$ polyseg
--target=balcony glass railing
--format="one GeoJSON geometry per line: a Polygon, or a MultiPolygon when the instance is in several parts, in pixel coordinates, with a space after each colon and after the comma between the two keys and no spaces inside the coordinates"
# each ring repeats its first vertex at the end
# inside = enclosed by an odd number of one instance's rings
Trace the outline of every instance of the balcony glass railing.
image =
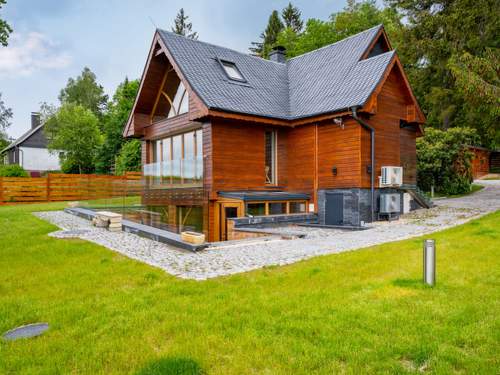
{"type": "Polygon", "coordinates": [[[196,186],[202,186],[203,180],[203,157],[196,157],[198,158],[176,159],[167,161],[145,164],[143,169],[144,175],[149,182],[150,185],[155,185],[180,187],[187,186],[191,187],[196,186]]]}

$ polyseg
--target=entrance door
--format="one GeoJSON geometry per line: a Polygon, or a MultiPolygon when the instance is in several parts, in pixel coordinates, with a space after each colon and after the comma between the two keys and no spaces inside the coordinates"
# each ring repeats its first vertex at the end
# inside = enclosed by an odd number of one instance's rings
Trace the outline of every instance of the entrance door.
{"type": "Polygon", "coordinates": [[[220,231],[219,237],[221,241],[225,241],[229,238],[227,238],[228,229],[227,224],[227,219],[234,218],[240,216],[240,204],[236,203],[221,203],[219,207],[220,207],[220,216],[219,214],[220,221],[219,225],[220,231]]]}
{"type": "Polygon", "coordinates": [[[325,225],[343,225],[343,193],[326,193],[325,216],[325,225]]]}

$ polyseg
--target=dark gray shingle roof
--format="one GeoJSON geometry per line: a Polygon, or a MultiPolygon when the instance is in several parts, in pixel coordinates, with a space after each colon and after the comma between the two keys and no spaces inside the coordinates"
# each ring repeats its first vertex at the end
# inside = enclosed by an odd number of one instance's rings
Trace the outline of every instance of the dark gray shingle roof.
{"type": "Polygon", "coordinates": [[[44,122],[36,127],[30,129],[22,135],[17,139],[8,145],[7,147],[0,151],[0,154],[5,152],[13,148],[13,147],[20,146],[21,144],[35,133],[44,126],[44,122]]]}
{"type": "Polygon", "coordinates": [[[380,25],[330,45],[288,60],[285,64],[278,63],[225,48],[202,42],[189,39],[167,31],[158,30],[160,36],[191,87],[209,108],[235,112],[290,120],[324,113],[333,112],[350,107],[363,105],[377,85],[394,55],[393,51],[359,61],[362,55],[370,45],[382,26],[380,25]],[[246,79],[247,83],[235,82],[227,78],[217,59],[233,61],[246,79]]]}

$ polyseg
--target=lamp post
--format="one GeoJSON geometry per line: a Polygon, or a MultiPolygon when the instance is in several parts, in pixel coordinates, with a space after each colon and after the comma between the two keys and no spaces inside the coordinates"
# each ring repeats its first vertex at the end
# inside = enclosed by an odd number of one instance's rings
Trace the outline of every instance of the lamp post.
{"type": "Polygon", "coordinates": [[[424,283],[430,286],[435,286],[436,266],[435,241],[436,240],[428,239],[424,240],[423,249],[423,279],[424,283]]]}

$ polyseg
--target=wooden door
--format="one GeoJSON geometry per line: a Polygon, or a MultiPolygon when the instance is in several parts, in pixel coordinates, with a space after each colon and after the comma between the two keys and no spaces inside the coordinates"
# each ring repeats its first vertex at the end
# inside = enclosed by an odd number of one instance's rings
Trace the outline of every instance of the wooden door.
{"type": "Polygon", "coordinates": [[[219,227],[219,241],[227,241],[227,234],[228,230],[227,227],[227,219],[233,218],[241,216],[241,205],[238,203],[219,203],[219,220],[220,218],[219,227]]]}

